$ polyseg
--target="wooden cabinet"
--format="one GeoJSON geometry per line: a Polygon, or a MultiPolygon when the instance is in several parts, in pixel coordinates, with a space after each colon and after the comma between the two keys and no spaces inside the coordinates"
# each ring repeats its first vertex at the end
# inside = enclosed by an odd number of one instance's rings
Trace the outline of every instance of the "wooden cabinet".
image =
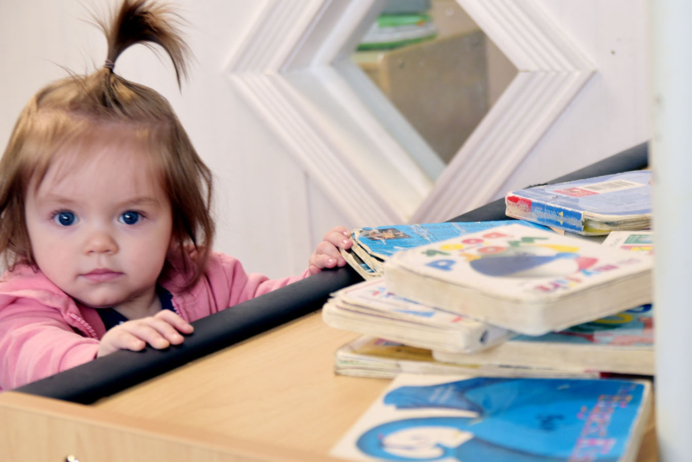
{"type": "MultiPolygon", "coordinates": [[[[64,462],[69,454],[81,462],[148,462],[155,461],[178,462],[300,461],[334,460],[328,454],[330,449],[388,385],[388,380],[334,376],[333,371],[333,353],[341,345],[353,339],[357,335],[327,327],[318,313],[311,315],[195,362],[89,406],[74,404],[12,392],[0,393],[0,461],[64,462]]],[[[657,461],[654,426],[652,422],[647,430],[638,461],[657,461]]]]}

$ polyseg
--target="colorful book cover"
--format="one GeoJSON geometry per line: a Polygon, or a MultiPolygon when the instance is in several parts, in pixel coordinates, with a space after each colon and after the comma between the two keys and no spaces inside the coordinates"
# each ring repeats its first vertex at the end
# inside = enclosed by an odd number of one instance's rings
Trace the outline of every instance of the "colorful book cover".
{"type": "MultiPolygon", "coordinates": [[[[486,324],[461,315],[414,302],[397,296],[386,289],[381,279],[368,281],[345,288],[335,293],[331,303],[343,314],[362,319],[368,331],[359,333],[385,336],[380,325],[390,320],[401,320],[409,324],[399,324],[399,328],[411,333],[405,338],[395,335],[390,339],[404,342],[418,332],[422,336],[421,329],[435,329],[434,338],[441,340],[435,344],[447,345],[450,351],[474,351],[494,345],[509,338],[513,333],[505,329],[486,324]],[[445,333],[448,337],[442,338],[445,333]]],[[[327,308],[323,313],[325,322],[331,325],[327,308]]],[[[432,345],[420,344],[416,346],[433,348],[432,345]]]]}
{"type": "Polygon", "coordinates": [[[650,405],[650,385],[646,382],[615,380],[461,377],[400,375],[336,445],[330,455],[352,460],[533,462],[544,461],[611,461],[634,460],[648,416],[650,405]]]}
{"type": "Polygon", "coordinates": [[[641,170],[597,177],[565,183],[536,187],[508,193],[505,199],[507,215],[513,217],[552,227],[587,235],[606,234],[612,230],[631,230],[646,229],[649,225],[652,208],[651,185],[651,170],[641,170]]]}
{"type": "Polygon", "coordinates": [[[381,260],[385,260],[397,252],[454,238],[472,233],[510,224],[522,224],[526,226],[546,229],[529,222],[513,220],[502,220],[500,221],[476,222],[450,222],[426,224],[397,225],[372,228],[368,227],[357,229],[352,232],[352,239],[371,255],[381,260]]]}
{"type": "Polygon", "coordinates": [[[649,255],[653,255],[654,250],[653,235],[653,231],[613,231],[607,236],[602,245],[613,248],[619,248],[619,249],[645,253],[649,255]]]}
{"type": "Polygon", "coordinates": [[[608,248],[582,239],[518,225],[509,225],[397,253],[385,265],[385,282],[387,289],[401,297],[469,316],[475,319],[529,335],[540,335],[620,312],[630,307],[651,302],[651,278],[652,258],[647,255],[608,248]],[[589,296],[591,291],[597,291],[601,296],[589,296]]]}

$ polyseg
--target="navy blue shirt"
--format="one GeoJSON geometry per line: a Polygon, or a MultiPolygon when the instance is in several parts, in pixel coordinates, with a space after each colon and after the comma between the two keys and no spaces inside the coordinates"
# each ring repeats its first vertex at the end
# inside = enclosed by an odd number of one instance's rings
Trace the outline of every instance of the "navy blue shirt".
{"type": "MultiPolygon", "coordinates": [[[[124,322],[130,321],[129,319],[112,308],[96,309],[104,324],[107,331],[108,330],[124,322]]],[[[165,289],[159,286],[156,287],[156,292],[162,307],[162,309],[167,309],[175,312],[175,309],[172,303],[172,294],[165,289]]]]}

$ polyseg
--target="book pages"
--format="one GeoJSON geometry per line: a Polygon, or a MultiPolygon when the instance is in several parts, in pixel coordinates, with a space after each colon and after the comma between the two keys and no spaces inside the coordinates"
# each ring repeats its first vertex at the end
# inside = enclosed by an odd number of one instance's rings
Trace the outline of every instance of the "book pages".
{"type": "Polygon", "coordinates": [[[594,371],[627,374],[654,375],[654,321],[652,306],[648,304],[618,314],[575,326],[566,330],[535,337],[529,336],[518,336],[501,345],[475,354],[452,353],[440,350],[434,352],[434,358],[440,361],[464,364],[505,365],[532,367],[575,368],[594,371]]]}

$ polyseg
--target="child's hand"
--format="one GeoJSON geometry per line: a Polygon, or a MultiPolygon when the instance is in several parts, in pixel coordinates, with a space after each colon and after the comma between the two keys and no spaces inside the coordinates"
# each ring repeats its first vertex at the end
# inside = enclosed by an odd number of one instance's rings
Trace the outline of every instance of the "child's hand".
{"type": "Polygon", "coordinates": [[[347,250],[351,248],[353,244],[350,238],[350,231],[341,226],[337,226],[325,234],[322,241],[317,247],[315,251],[310,258],[309,265],[309,270],[311,275],[319,273],[322,269],[327,268],[341,267],[345,265],[346,261],[341,255],[339,249],[347,250]]]}
{"type": "Polygon", "coordinates": [[[191,334],[194,328],[174,312],[166,309],[161,311],[154,316],[125,322],[109,330],[101,340],[97,357],[104,356],[119,350],[126,349],[134,351],[140,351],[148,344],[157,349],[163,349],[172,344],[176,345],[182,343],[184,339],[180,333],[191,334]]]}

